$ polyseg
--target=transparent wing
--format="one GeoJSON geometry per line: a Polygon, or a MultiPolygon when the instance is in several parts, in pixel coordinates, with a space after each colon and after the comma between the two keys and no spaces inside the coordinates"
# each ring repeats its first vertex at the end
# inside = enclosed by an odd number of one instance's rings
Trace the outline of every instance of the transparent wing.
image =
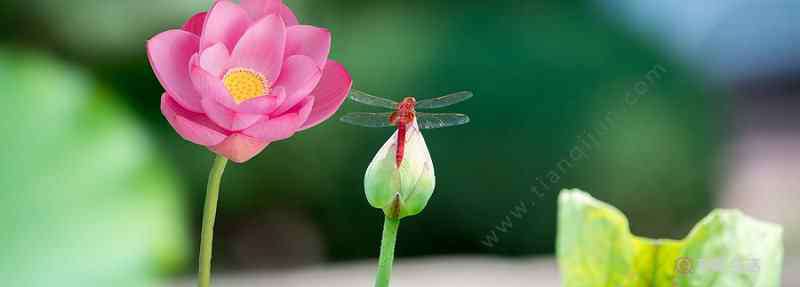
{"type": "Polygon", "coordinates": [[[393,112],[377,113],[356,112],[354,113],[350,113],[340,118],[341,121],[349,124],[364,127],[374,128],[387,127],[392,126],[392,122],[389,122],[389,118],[393,112]]]}
{"type": "Polygon", "coordinates": [[[417,112],[416,115],[418,126],[422,129],[432,129],[456,126],[465,124],[469,123],[470,120],[468,116],[463,114],[449,113],[423,113],[417,112]]]}
{"type": "Polygon", "coordinates": [[[388,99],[382,98],[368,94],[362,91],[352,89],[349,95],[350,99],[359,103],[372,106],[385,108],[390,109],[397,109],[398,103],[394,101],[388,99]]]}
{"type": "Polygon", "coordinates": [[[472,97],[474,93],[467,91],[463,91],[440,97],[418,101],[416,104],[416,109],[431,109],[440,108],[452,105],[466,100],[472,97]]]}

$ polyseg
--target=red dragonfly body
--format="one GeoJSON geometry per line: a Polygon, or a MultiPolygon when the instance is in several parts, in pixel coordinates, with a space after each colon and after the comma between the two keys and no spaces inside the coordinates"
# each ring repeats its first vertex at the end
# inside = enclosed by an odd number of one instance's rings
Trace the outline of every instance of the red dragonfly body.
{"type": "Polygon", "coordinates": [[[395,158],[397,167],[399,168],[404,156],[405,141],[407,129],[414,121],[416,114],[415,110],[416,102],[415,98],[411,97],[406,97],[402,102],[398,104],[397,110],[390,115],[389,122],[396,126],[398,131],[397,136],[397,146],[395,158]]]}
{"type": "Polygon", "coordinates": [[[395,156],[396,167],[400,167],[403,160],[408,129],[416,119],[419,129],[433,129],[461,125],[469,122],[469,117],[463,114],[447,113],[424,113],[415,111],[419,109],[432,109],[446,107],[473,97],[471,92],[460,92],[440,97],[418,101],[413,97],[406,97],[399,103],[391,100],[370,95],[357,90],[351,90],[350,99],[363,104],[394,110],[393,112],[375,113],[358,112],[348,114],[341,118],[342,121],[353,125],[373,128],[395,126],[397,130],[397,148],[395,156]]]}

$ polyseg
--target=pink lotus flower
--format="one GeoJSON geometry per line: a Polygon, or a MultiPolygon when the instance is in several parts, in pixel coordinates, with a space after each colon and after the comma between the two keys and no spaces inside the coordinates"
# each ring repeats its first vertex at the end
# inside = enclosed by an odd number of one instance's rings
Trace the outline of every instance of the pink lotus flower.
{"type": "Polygon", "coordinates": [[[182,28],[163,32],[150,39],[147,44],[148,56],[155,74],[166,91],[161,99],[161,111],[179,135],[191,142],[205,146],[211,150],[236,162],[245,162],[263,150],[269,143],[289,138],[296,132],[310,128],[329,118],[341,105],[348,94],[352,83],[350,76],[343,66],[328,59],[331,41],[329,30],[299,24],[293,12],[279,0],[241,0],[241,5],[225,0],[215,2],[209,11],[196,14],[187,21],[182,28]]]}

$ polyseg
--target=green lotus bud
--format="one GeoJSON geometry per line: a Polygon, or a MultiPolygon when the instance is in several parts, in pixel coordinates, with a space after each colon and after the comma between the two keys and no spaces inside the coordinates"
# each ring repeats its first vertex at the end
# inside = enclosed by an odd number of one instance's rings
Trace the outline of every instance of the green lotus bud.
{"type": "Polygon", "coordinates": [[[418,214],[424,209],[434,190],[435,182],[434,167],[424,139],[415,121],[406,129],[404,150],[401,156],[397,157],[398,139],[398,132],[394,133],[390,139],[385,143],[375,156],[367,169],[364,182],[366,197],[372,206],[383,210],[387,217],[396,219],[418,214]],[[400,165],[396,163],[400,158],[400,165]]]}

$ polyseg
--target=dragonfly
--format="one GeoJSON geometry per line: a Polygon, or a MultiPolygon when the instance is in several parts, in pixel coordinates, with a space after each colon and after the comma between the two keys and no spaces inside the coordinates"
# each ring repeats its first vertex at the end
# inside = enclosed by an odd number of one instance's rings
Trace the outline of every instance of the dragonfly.
{"type": "Polygon", "coordinates": [[[380,128],[393,126],[397,127],[397,148],[395,158],[396,167],[399,167],[403,159],[406,133],[408,128],[416,119],[419,129],[435,129],[463,125],[469,123],[470,119],[467,115],[456,113],[431,113],[419,112],[415,110],[422,110],[444,108],[464,101],[472,97],[474,93],[467,91],[458,92],[439,97],[417,101],[414,97],[406,97],[399,103],[392,100],[371,95],[365,92],[353,89],[348,97],[356,102],[370,106],[391,109],[391,112],[356,112],[348,114],[339,120],[352,125],[371,128],[380,128]]]}

